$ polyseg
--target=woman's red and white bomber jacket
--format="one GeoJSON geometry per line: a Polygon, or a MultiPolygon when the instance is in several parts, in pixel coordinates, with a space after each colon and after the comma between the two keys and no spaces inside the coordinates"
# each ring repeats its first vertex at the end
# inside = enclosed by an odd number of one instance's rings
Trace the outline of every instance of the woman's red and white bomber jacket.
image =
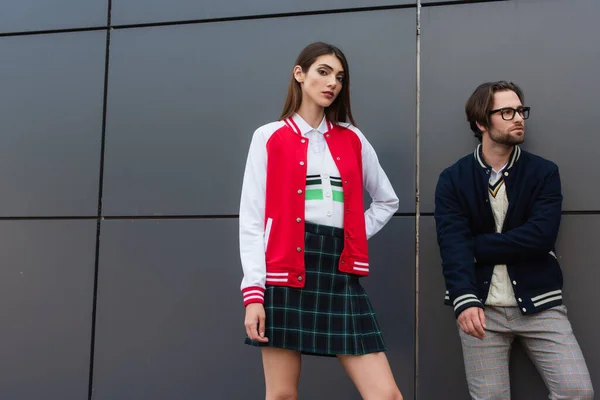
{"type": "MultiPolygon", "coordinates": [[[[307,167],[306,163],[309,140],[303,135],[312,128],[297,114],[292,118],[264,125],[255,131],[249,150],[244,176],[240,206],[240,254],[244,275],[241,286],[245,306],[252,303],[263,303],[266,284],[302,288],[305,280],[304,251],[305,194],[307,167]]],[[[344,246],[338,266],[341,272],[365,276],[369,275],[369,268],[367,240],[384,226],[398,208],[398,199],[385,173],[380,165],[375,151],[359,129],[350,124],[332,124],[327,122],[328,131],[323,133],[329,149],[338,169],[342,180],[344,200],[344,246]],[[373,200],[369,209],[364,212],[363,189],[367,190],[373,200]]]]}

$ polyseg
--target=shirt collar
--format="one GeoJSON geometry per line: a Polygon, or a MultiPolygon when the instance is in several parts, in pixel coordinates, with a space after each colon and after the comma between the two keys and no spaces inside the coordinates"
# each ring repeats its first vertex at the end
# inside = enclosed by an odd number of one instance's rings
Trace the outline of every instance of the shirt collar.
{"type": "MultiPolygon", "coordinates": [[[[312,131],[313,129],[299,114],[295,113],[292,119],[296,124],[300,131],[303,136],[306,136],[308,132],[312,131]]],[[[329,130],[326,117],[324,116],[320,124],[316,129],[319,133],[324,134],[329,130]]]]}
{"type": "Polygon", "coordinates": [[[500,173],[505,170],[508,165],[508,162],[497,171],[492,167],[492,172],[497,173],[495,174],[500,174],[500,173]]]}

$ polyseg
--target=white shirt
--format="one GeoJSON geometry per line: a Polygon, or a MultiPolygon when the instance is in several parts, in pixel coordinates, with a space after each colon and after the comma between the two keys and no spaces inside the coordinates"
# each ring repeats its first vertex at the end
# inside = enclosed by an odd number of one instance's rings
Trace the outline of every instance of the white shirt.
{"type": "Polygon", "coordinates": [[[302,135],[310,141],[307,152],[307,181],[305,201],[305,221],[312,223],[343,228],[344,213],[343,202],[343,190],[339,171],[334,161],[324,136],[328,129],[327,122],[324,117],[317,129],[313,129],[299,115],[293,119],[302,135]]]}
{"type": "MultiPolygon", "coordinates": [[[[266,145],[271,135],[285,125],[281,120],[262,126],[255,131],[249,149],[242,187],[239,216],[239,229],[240,253],[244,277],[242,288],[252,286],[264,287],[264,277],[266,273],[264,229],[266,189],[267,154],[266,145]]],[[[332,183],[340,175],[333,161],[323,134],[327,131],[327,123],[325,117],[317,129],[314,129],[296,113],[293,119],[304,137],[309,140],[307,163],[307,176],[320,175],[324,197],[322,201],[307,200],[305,209],[307,221],[343,228],[343,210],[333,198],[333,190],[330,197],[326,195],[330,190],[337,189],[332,183]]],[[[399,201],[387,176],[381,167],[374,149],[359,129],[350,124],[341,124],[354,132],[359,138],[362,144],[363,186],[372,198],[371,204],[365,212],[366,234],[368,239],[377,233],[391,218],[398,208],[399,201]]]]}
{"type": "Polygon", "coordinates": [[[508,163],[508,161],[504,166],[497,171],[493,168],[491,170],[489,181],[489,183],[493,184],[497,182],[501,176],[505,168],[507,167],[508,163]]]}

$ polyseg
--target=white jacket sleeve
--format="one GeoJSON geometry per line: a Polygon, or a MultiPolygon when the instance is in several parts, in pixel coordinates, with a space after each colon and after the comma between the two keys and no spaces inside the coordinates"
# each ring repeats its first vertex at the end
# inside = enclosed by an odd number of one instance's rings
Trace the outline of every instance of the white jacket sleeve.
{"type": "Polygon", "coordinates": [[[254,134],[251,142],[246,164],[242,187],[239,215],[239,241],[241,262],[244,275],[242,280],[241,287],[245,306],[251,303],[264,303],[265,278],[266,274],[264,232],[267,156],[265,136],[259,128],[254,134]]]}
{"type": "Polygon", "coordinates": [[[372,199],[370,206],[365,212],[366,229],[367,239],[369,239],[377,233],[392,217],[399,207],[399,200],[386,174],[380,164],[375,150],[359,129],[353,126],[351,127],[357,134],[361,140],[362,144],[363,180],[363,185],[372,199]]]}

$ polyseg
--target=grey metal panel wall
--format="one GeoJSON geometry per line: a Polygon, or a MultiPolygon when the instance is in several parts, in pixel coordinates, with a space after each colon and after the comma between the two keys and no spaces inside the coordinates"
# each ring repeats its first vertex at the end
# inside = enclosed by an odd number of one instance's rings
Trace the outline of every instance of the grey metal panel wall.
{"type": "MultiPolygon", "coordinates": [[[[421,170],[422,212],[433,212],[433,194],[439,173],[458,158],[471,152],[476,144],[464,116],[464,103],[476,86],[485,81],[504,79],[518,82],[525,91],[526,103],[532,106],[532,117],[527,123],[527,139],[524,148],[557,162],[561,169],[565,210],[598,210],[597,190],[586,183],[596,179],[597,172],[587,167],[587,161],[595,156],[597,138],[587,133],[595,130],[594,100],[600,87],[596,72],[600,66],[600,55],[595,44],[600,32],[596,22],[600,16],[600,3],[586,0],[541,2],[520,1],[424,8],[422,16],[422,111],[421,170]],[[583,167],[586,178],[581,180],[583,167]]],[[[444,284],[432,217],[424,217],[421,226],[420,311],[419,399],[436,399],[453,392],[457,398],[468,398],[463,368],[461,350],[452,310],[443,305],[444,284]]],[[[564,216],[558,246],[565,277],[565,301],[570,311],[570,318],[587,360],[595,387],[599,387],[598,367],[600,352],[591,337],[598,327],[598,318],[588,312],[596,305],[591,298],[594,267],[588,256],[592,244],[588,238],[598,220],[597,216],[564,216]]],[[[539,375],[518,343],[511,358],[511,382],[514,399],[544,398],[548,395],[539,375]]]]}
{"type": "Polygon", "coordinates": [[[0,33],[75,28],[106,25],[107,19],[108,0],[34,0],[3,0],[0,4],[0,33]]]}
{"type": "MultiPolygon", "coordinates": [[[[179,0],[170,3],[112,0],[112,24],[133,24],[196,19],[241,18],[250,20],[112,30],[103,215],[212,215],[215,219],[108,219],[96,232],[106,31],[0,37],[2,89],[0,96],[0,177],[3,189],[0,199],[0,294],[3,350],[0,371],[0,398],[29,400],[41,398],[86,399],[88,390],[96,234],[101,238],[93,399],[197,398],[200,393],[231,399],[263,396],[264,388],[259,352],[243,344],[243,310],[239,293],[241,272],[237,247],[237,220],[221,214],[236,215],[243,167],[253,129],[278,117],[293,62],[299,50],[310,41],[325,40],[341,46],[351,61],[354,111],[360,126],[374,146],[401,200],[400,213],[414,213],[415,0],[330,0],[326,2],[179,0]],[[295,13],[380,6],[408,6],[403,9],[251,19],[264,14],[295,13]],[[230,377],[242,377],[234,386],[230,377]],[[90,220],[69,219],[86,215],[90,220]]],[[[532,111],[525,148],[556,161],[561,167],[566,210],[592,210],[596,215],[565,215],[557,248],[565,276],[565,301],[597,389],[600,385],[600,353],[595,339],[600,317],[593,310],[597,270],[591,250],[599,223],[596,179],[595,105],[600,86],[596,73],[600,66],[598,48],[600,4],[593,0],[514,1],[423,7],[421,211],[433,212],[433,189],[440,171],[475,146],[463,116],[463,104],[476,85],[485,80],[508,79],[522,84],[532,111]]],[[[374,273],[364,281],[383,329],[392,368],[406,399],[414,398],[414,217],[396,217],[370,243],[374,273]]],[[[460,345],[451,309],[442,305],[444,288],[432,216],[421,218],[419,400],[467,397],[460,345]]],[[[19,32],[104,26],[107,22],[107,0],[8,1],[0,3],[0,36],[19,32]]],[[[337,361],[306,357],[302,368],[301,395],[310,399],[360,398],[337,361]]],[[[511,360],[513,399],[545,398],[546,391],[538,374],[518,345],[511,360]]]]}
{"type": "Polygon", "coordinates": [[[414,10],[394,10],[260,20],[119,30],[112,33],[104,179],[104,213],[111,215],[238,214],[239,192],[250,139],[255,129],[264,124],[278,119],[295,59],[302,48],[312,41],[323,40],[339,45],[349,58],[354,111],[358,124],[375,148],[401,200],[401,211],[414,211],[414,81],[416,58],[414,47],[414,10]],[[355,29],[359,25],[370,29],[355,29]]]}
{"type": "Polygon", "coordinates": [[[102,226],[102,245],[99,262],[98,302],[97,315],[94,399],[197,399],[201,392],[208,398],[236,399],[246,397],[248,393],[263,392],[259,353],[244,347],[243,308],[239,291],[241,271],[237,249],[237,219],[222,220],[173,220],[103,221],[102,226]],[[236,384],[231,384],[231,377],[236,377],[236,384]]]}
{"type": "MultiPolygon", "coordinates": [[[[362,283],[367,291],[374,308],[384,336],[388,350],[387,354],[395,379],[401,390],[405,399],[414,399],[414,381],[415,301],[415,252],[415,239],[414,235],[415,223],[415,217],[394,217],[379,233],[369,240],[369,255],[372,272],[368,278],[362,279],[362,283]]],[[[345,398],[341,397],[324,397],[322,399],[345,398]]]]}
{"type": "Polygon", "coordinates": [[[464,370],[460,340],[456,328],[456,323],[452,309],[444,304],[445,288],[435,230],[434,217],[421,217],[420,222],[419,299],[419,377],[418,386],[419,400],[431,400],[445,398],[451,392],[451,399],[465,399],[469,398],[464,370]]]}
{"type": "MultiPolygon", "coordinates": [[[[600,3],[585,0],[548,2],[520,1],[427,8],[423,9],[422,34],[422,111],[421,171],[422,211],[433,212],[433,194],[439,173],[458,158],[472,151],[476,143],[464,118],[464,103],[476,86],[483,81],[504,79],[518,82],[525,91],[526,103],[532,106],[532,117],[527,123],[527,139],[524,148],[557,162],[560,168],[563,182],[564,210],[598,210],[597,190],[586,183],[596,179],[597,172],[587,167],[587,160],[594,158],[596,137],[589,134],[595,127],[594,99],[600,88],[596,75],[600,65],[600,57],[595,42],[600,32],[596,22],[600,16],[600,3]],[[581,179],[583,167],[586,179],[581,179]]],[[[442,305],[444,286],[432,216],[422,219],[422,245],[420,274],[419,391],[421,399],[434,399],[449,393],[456,393],[456,398],[468,398],[462,362],[460,343],[451,309],[442,305]]],[[[594,269],[587,255],[592,245],[586,237],[593,231],[598,216],[564,216],[558,245],[565,277],[565,301],[570,310],[570,318],[587,360],[595,387],[600,385],[598,374],[600,354],[591,337],[598,326],[598,318],[588,312],[595,306],[591,298],[594,269]]],[[[547,393],[539,375],[521,347],[517,343],[511,358],[511,381],[514,399],[545,398],[547,393]]]]}
{"type": "Polygon", "coordinates": [[[600,2],[588,0],[558,1],[516,1],[424,8],[422,26],[422,152],[422,211],[433,212],[433,192],[439,173],[456,159],[472,151],[476,143],[464,117],[464,104],[477,85],[485,81],[505,79],[517,82],[524,90],[527,104],[532,106],[531,118],[527,122],[527,138],[524,148],[555,161],[561,169],[565,199],[564,210],[596,210],[600,208],[598,188],[587,183],[600,179],[600,172],[594,168],[584,168],[586,179],[580,179],[585,161],[595,158],[599,142],[596,135],[589,133],[596,130],[596,114],[597,94],[600,90],[597,72],[600,68],[597,40],[600,35],[600,2]]]}
{"type": "Polygon", "coordinates": [[[0,138],[0,180],[2,184],[2,195],[0,199],[0,216],[23,216],[96,215],[97,210],[104,71],[106,32],[80,32],[49,35],[6,37],[0,39],[2,89],[0,93],[0,120],[2,124],[2,134],[0,138]]]}
{"type": "MultiPolygon", "coordinates": [[[[444,398],[447,393],[453,393],[453,399],[469,398],[464,373],[461,347],[452,308],[442,305],[445,289],[435,231],[434,217],[423,217],[421,224],[420,310],[419,381],[419,399],[426,400],[444,398]]],[[[589,256],[589,252],[595,245],[595,238],[590,233],[600,229],[600,216],[590,215],[571,216],[563,216],[562,226],[557,245],[557,251],[564,275],[564,301],[569,310],[569,317],[575,333],[584,353],[594,386],[600,388],[600,349],[597,345],[597,331],[600,326],[600,318],[597,313],[589,311],[598,306],[590,296],[600,276],[595,258],[589,256]]],[[[547,397],[547,391],[538,373],[518,343],[513,350],[510,363],[512,399],[517,400],[541,399],[547,397]]]]}
{"type": "Polygon", "coordinates": [[[148,0],[141,2],[134,0],[118,0],[113,2],[112,12],[114,24],[132,24],[154,22],[238,17],[287,13],[297,13],[327,10],[356,8],[411,4],[416,5],[416,0],[328,0],[324,1],[312,0],[297,1],[291,0],[256,0],[251,2],[235,0],[205,0],[200,2],[193,0],[175,0],[167,3],[160,0],[148,0]]]}
{"type": "MultiPolygon", "coordinates": [[[[595,311],[600,305],[600,301],[595,294],[597,290],[597,284],[600,280],[600,271],[594,249],[598,247],[596,234],[600,229],[600,215],[582,215],[563,215],[557,246],[557,255],[562,267],[565,282],[563,295],[573,329],[583,351],[592,379],[596,394],[600,392],[600,346],[598,346],[598,332],[600,328],[600,313],[595,311]]],[[[526,382],[522,380],[520,385],[525,386],[526,382]]],[[[571,162],[578,163],[577,157],[571,162]]]]}
{"type": "MultiPolygon", "coordinates": [[[[237,248],[237,219],[170,220],[104,221],[102,227],[96,337],[94,399],[197,399],[200,392],[205,398],[224,399],[264,398],[264,382],[259,350],[244,345],[243,309],[239,287],[242,275],[237,248]]],[[[367,290],[371,289],[372,300],[384,332],[389,350],[388,354],[399,383],[409,398],[413,397],[414,315],[414,271],[413,236],[414,218],[396,218],[372,242],[374,274],[368,280],[367,290]],[[390,263],[389,259],[403,260],[401,267],[390,263]]],[[[333,372],[331,362],[307,359],[301,387],[302,396],[315,400],[332,398],[325,391],[334,389],[340,398],[360,398],[339,364],[333,372]],[[323,391],[325,381],[331,388],[323,391]]]]}
{"type": "Polygon", "coordinates": [[[79,400],[86,398],[88,386],[94,267],[94,254],[96,221],[0,221],[0,252],[2,259],[0,274],[0,317],[2,324],[0,339],[2,346],[0,352],[0,398],[9,400],[50,399],[79,400]]]}

